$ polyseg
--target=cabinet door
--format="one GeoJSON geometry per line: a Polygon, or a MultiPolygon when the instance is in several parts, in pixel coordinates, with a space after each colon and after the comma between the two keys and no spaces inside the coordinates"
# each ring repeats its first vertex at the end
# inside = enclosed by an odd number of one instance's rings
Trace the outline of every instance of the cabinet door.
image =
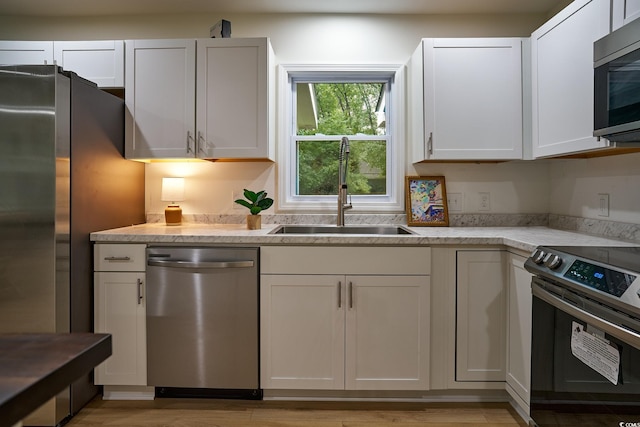
{"type": "Polygon", "coordinates": [[[197,39],[197,121],[198,157],[209,158],[265,158],[269,156],[269,126],[268,122],[269,110],[268,96],[269,82],[269,61],[268,39],[264,38],[253,39],[197,39]]]}
{"type": "Polygon", "coordinates": [[[346,366],[346,390],[425,390],[429,388],[428,376],[429,368],[429,276],[347,276],[347,291],[346,366]]]}
{"type": "Polygon", "coordinates": [[[507,277],[506,272],[506,256],[504,251],[457,251],[457,316],[456,339],[456,381],[505,381],[506,327],[506,307],[505,294],[507,277]]]}
{"type": "Polygon", "coordinates": [[[158,158],[194,158],[195,151],[195,40],[176,40],[129,40],[125,42],[126,57],[125,66],[125,96],[126,112],[125,117],[126,157],[135,159],[158,158]]]}
{"type": "Polygon", "coordinates": [[[144,279],[145,273],[98,272],[94,274],[95,292],[95,333],[112,333],[112,355],[95,369],[95,383],[103,385],[146,385],[146,329],[144,279]]]}
{"type": "Polygon", "coordinates": [[[576,0],[532,34],[532,90],[533,112],[533,157],[541,157],[566,154],[597,148],[605,147],[609,144],[605,139],[597,140],[593,135],[594,96],[593,43],[609,32],[610,7],[609,0],[576,0]]]}
{"type": "Polygon", "coordinates": [[[525,258],[514,254],[509,254],[508,316],[507,329],[507,373],[506,380],[508,385],[507,389],[510,393],[515,392],[525,405],[527,409],[530,401],[531,331],[532,322],[531,318],[532,308],[531,279],[532,275],[524,269],[525,258]]]}
{"type": "Polygon", "coordinates": [[[53,54],[53,41],[0,41],[0,65],[32,65],[53,64],[54,55],[53,54]]]}
{"type": "Polygon", "coordinates": [[[261,275],[261,384],[263,388],[326,389],[344,389],[344,315],[345,293],[344,276],[320,275],[261,275]]]}
{"type": "Polygon", "coordinates": [[[522,73],[521,38],[489,38],[485,39],[423,39],[424,71],[424,119],[426,151],[425,159],[521,159],[523,134],[522,121],[522,73]]]}
{"type": "Polygon", "coordinates": [[[100,87],[124,87],[124,42],[120,40],[103,40],[99,41],[54,41],[54,58],[57,64],[66,70],[75,72],[80,76],[95,83],[100,87]]]}
{"type": "Polygon", "coordinates": [[[612,30],[618,29],[629,22],[638,18],[640,18],[640,0],[612,0],[612,30]]]}

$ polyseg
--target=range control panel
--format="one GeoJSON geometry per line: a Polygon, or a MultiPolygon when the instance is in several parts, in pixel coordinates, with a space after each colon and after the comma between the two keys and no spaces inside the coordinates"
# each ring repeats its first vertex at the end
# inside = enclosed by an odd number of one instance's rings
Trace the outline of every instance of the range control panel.
{"type": "Polygon", "coordinates": [[[640,252],[638,248],[630,247],[595,248],[567,247],[546,247],[542,246],[535,249],[525,264],[525,268],[532,273],[556,284],[589,294],[607,304],[614,302],[621,303],[625,306],[631,306],[640,313],[640,269],[635,268],[630,271],[629,266],[634,267],[636,260],[640,263],[640,252]],[[625,267],[614,266],[616,262],[625,267]]]}

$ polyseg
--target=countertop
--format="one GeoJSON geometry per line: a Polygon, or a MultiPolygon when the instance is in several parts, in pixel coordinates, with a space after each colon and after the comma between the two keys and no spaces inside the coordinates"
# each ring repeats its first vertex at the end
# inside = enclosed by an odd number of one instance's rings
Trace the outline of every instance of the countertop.
{"type": "Polygon", "coordinates": [[[412,235],[344,235],[336,234],[296,235],[268,234],[279,225],[265,225],[259,230],[247,230],[245,224],[194,224],[188,223],[178,226],[167,226],[163,223],[150,223],[91,233],[91,241],[109,243],[189,244],[296,245],[431,245],[501,245],[529,252],[541,245],[619,246],[638,246],[640,243],[630,242],[543,227],[407,227],[418,234],[412,235]]]}
{"type": "Polygon", "coordinates": [[[72,334],[55,334],[0,334],[0,427],[12,426],[24,418],[81,376],[90,371],[97,365],[110,356],[112,352],[111,335],[107,334],[76,333],[72,334]]]}

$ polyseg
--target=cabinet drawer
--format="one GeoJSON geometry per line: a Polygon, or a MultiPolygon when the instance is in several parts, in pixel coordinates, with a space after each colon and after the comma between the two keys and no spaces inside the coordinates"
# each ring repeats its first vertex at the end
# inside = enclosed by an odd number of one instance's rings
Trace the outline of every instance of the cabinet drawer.
{"type": "Polygon", "coordinates": [[[145,271],[145,254],[146,244],[96,244],[94,252],[94,271],[145,271]]]}

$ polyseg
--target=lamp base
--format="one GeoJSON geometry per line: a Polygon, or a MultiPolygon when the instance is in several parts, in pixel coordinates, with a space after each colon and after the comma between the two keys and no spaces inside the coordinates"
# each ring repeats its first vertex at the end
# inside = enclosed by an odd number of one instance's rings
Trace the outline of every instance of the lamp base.
{"type": "Polygon", "coordinates": [[[182,214],[182,210],[180,206],[176,205],[168,205],[165,210],[165,217],[166,225],[171,226],[181,225],[182,214]]]}

